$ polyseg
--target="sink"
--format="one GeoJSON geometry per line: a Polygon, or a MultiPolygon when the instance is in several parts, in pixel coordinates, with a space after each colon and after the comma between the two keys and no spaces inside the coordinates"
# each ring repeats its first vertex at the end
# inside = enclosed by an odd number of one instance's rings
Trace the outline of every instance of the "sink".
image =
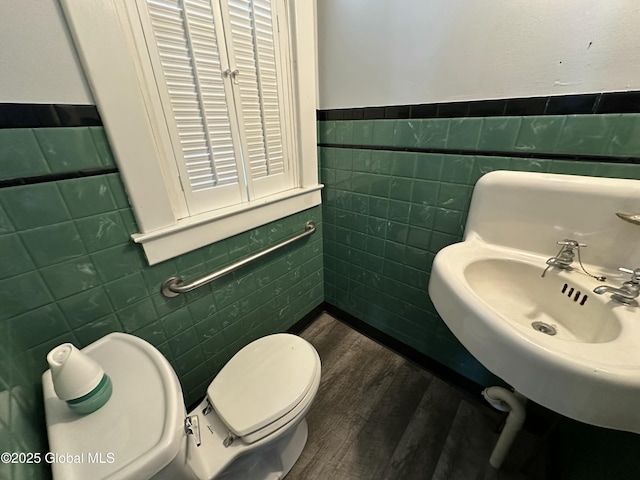
{"type": "Polygon", "coordinates": [[[615,216],[615,212],[633,213],[640,204],[640,185],[639,181],[519,172],[492,172],[482,177],[475,187],[463,241],[442,249],[434,260],[428,292],[437,311],[458,340],[490,371],[528,398],[550,409],[577,420],[604,427],[640,433],[640,307],[623,305],[612,300],[609,294],[597,295],[592,290],[603,284],[619,287],[629,277],[616,269],[621,266],[634,268],[640,266],[640,227],[623,222],[615,216]],[[544,275],[546,260],[559,252],[556,242],[570,237],[588,245],[580,250],[584,273],[576,259],[571,270],[549,268],[544,275]],[[591,275],[607,276],[604,283],[591,275]]]}
{"type": "Polygon", "coordinates": [[[601,343],[615,340],[620,335],[621,323],[617,311],[607,304],[606,297],[593,294],[592,289],[601,284],[587,277],[567,274],[561,271],[554,271],[546,274],[545,278],[541,277],[540,263],[532,263],[512,258],[484,258],[468,263],[464,268],[463,274],[464,279],[474,293],[488,308],[492,308],[502,321],[514,323],[514,328],[521,328],[524,335],[530,334],[532,341],[538,342],[550,340],[539,335],[555,336],[554,340],[560,340],[587,343],[601,343]]]}

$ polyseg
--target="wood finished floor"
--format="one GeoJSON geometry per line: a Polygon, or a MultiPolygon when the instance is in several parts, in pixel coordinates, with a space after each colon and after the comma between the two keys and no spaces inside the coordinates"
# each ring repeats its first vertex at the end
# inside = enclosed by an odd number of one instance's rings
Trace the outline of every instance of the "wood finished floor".
{"type": "Polygon", "coordinates": [[[526,431],[521,432],[502,469],[496,472],[487,462],[505,415],[495,411],[324,313],[300,334],[315,346],[322,361],[322,379],[317,396],[308,414],[309,438],[301,457],[286,478],[290,480],[374,480],[383,479],[406,480],[503,480],[544,479],[543,467],[536,452],[538,440],[526,431]],[[525,467],[531,464],[536,470],[525,467]]]}

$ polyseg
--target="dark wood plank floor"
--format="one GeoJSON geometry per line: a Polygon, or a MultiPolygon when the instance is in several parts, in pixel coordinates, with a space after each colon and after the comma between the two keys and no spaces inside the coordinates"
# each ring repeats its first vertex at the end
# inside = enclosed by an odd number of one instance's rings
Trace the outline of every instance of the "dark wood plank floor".
{"type": "Polygon", "coordinates": [[[496,472],[487,462],[505,415],[495,411],[324,313],[300,335],[316,346],[322,361],[322,380],[314,403],[307,416],[309,427],[309,440],[299,460],[287,476],[287,480],[346,480],[355,479],[434,480],[543,479],[542,468],[524,473],[520,470],[529,463],[537,447],[537,439],[523,430],[501,470],[496,472]]]}

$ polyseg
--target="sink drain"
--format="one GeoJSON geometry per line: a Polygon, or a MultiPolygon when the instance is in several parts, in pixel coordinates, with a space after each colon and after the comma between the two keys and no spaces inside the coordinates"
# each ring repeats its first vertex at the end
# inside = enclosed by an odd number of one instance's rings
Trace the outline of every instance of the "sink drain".
{"type": "Polygon", "coordinates": [[[557,332],[555,327],[552,326],[543,322],[537,321],[536,321],[532,323],[532,326],[535,330],[551,336],[556,335],[557,332]]]}

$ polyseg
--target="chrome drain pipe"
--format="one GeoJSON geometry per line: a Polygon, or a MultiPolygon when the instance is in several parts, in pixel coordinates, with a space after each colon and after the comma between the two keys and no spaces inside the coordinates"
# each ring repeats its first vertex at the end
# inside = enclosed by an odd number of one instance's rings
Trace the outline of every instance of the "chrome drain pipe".
{"type": "Polygon", "coordinates": [[[494,386],[485,388],[482,392],[483,397],[487,400],[492,407],[505,412],[509,412],[503,429],[490,456],[489,462],[491,466],[497,469],[501,467],[504,460],[517,434],[522,427],[526,416],[524,405],[526,398],[516,392],[513,392],[502,387],[494,386]]]}

